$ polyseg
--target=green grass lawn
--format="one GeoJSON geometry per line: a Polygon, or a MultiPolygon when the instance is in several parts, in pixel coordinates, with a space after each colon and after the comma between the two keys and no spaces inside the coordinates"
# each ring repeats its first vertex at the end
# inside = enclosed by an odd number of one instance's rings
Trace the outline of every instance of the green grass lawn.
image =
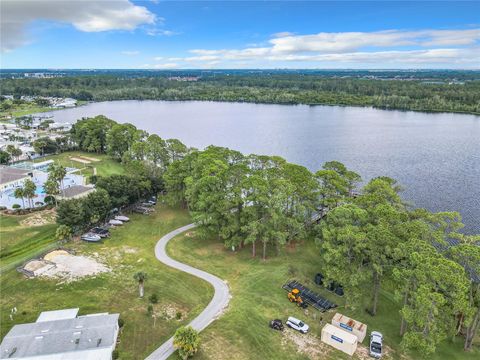
{"type": "Polygon", "coordinates": [[[97,175],[102,176],[107,176],[115,174],[124,174],[124,168],[121,163],[112,159],[108,155],[76,151],[70,151],[62,153],[45,157],[45,158],[36,159],[35,162],[40,162],[52,159],[66,167],[70,167],[82,169],[76,173],[88,177],[94,174],[94,168],[96,168],[97,175]],[[90,158],[98,159],[100,161],[92,161],[88,164],[82,163],[73,159],[83,156],[90,158]]]}
{"type": "Polygon", "coordinates": [[[174,229],[190,222],[187,211],[168,208],[159,204],[156,212],[150,216],[133,214],[129,223],[112,231],[111,237],[100,244],[78,243],[68,245],[79,254],[97,256],[112,268],[112,272],[66,284],[59,281],[39,278],[27,279],[21,274],[13,270],[0,275],[1,296],[0,301],[0,331],[2,338],[14,324],[34,321],[41,311],[75,307],[80,307],[80,314],[99,312],[119,313],[125,322],[117,349],[121,352],[121,359],[142,359],[171,336],[178,327],[187,323],[205,307],[213,295],[213,290],[209,284],[189,275],[169,268],[161,264],[154,256],[154,247],[158,239],[163,235],[174,229]],[[137,283],[132,276],[139,271],[145,271],[148,275],[145,285],[145,299],[139,299],[137,283]],[[154,293],[158,295],[159,303],[155,305],[155,311],[158,315],[155,326],[152,318],[147,316],[148,297],[154,293]],[[166,319],[165,312],[169,308],[182,313],[182,320],[166,319]],[[13,321],[9,319],[10,308],[17,306],[18,312],[13,321]]]}
{"type": "MultiPolygon", "coordinates": [[[[24,104],[15,105],[14,103],[13,107],[7,110],[0,111],[0,119],[10,119],[10,116],[14,118],[37,113],[54,111],[61,109],[49,107],[40,106],[33,102],[22,103],[24,104]]],[[[84,101],[78,101],[77,106],[83,105],[88,102],[84,101]]]]}
{"type": "Polygon", "coordinates": [[[54,214],[48,212],[34,213],[29,215],[17,216],[0,214],[0,273],[12,268],[42,252],[46,248],[56,241],[54,239],[57,225],[53,223],[54,221],[54,214]],[[48,217],[48,224],[37,226],[30,226],[28,222],[33,217],[48,217]]]}
{"type": "MultiPolygon", "coordinates": [[[[249,248],[235,253],[226,249],[219,241],[199,239],[194,236],[179,236],[170,242],[168,250],[172,257],[212,273],[228,281],[233,297],[225,314],[206,329],[201,335],[202,345],[196,359],[333,359],[348,359],[348,356],[332,348],[319,345],[321,354],[314,355],[297,352],[299,346],[285,336],[293,331],[282,334],[268,328],[268,321],[274,318],[280,318],[284,320],[289,316],[296,316],[311,326],[311,336],[318,341],[323,326],[338,311],[368,324],[368,331],[377,330],[384,334],[386,345],[392,349],[386,358],[400,359],[406,357],[401,355],[399,329],[400,319],[398,311],[399,306],[388,291],[382,292],[377,316],[373,318],[363,311],[367,307],[368,297],[355,311],[344,309],[342,299],[314,284],[313,277],[319,269],[318,250],[311,240],[292,248],[287,248],[278,256],[273,254],[264,262],[260,258],[252,259],[249,248]],[[338,309],[322,314],[311,307],[306,315],[303,310],[288,302],[285,290],[281,289],[282,284],[291,277],[297,279],[339,305],[338,309]]],[[[472,353],[463,353],[461,338],[441,344],[433,359],[478,359],[480,355],[479,349],[472,353]]],[[[408,358],[415,359],[419,357],[412,353],[408,358]]],[[[368,336],[364,341],[365,346],[368,342],[368,336]]]]}

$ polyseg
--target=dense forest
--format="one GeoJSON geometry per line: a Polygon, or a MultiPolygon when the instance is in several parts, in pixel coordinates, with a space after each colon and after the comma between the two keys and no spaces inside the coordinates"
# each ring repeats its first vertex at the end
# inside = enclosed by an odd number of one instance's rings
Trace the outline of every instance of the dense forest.
{"type": "Polygon", "coordinates": [[[3,78],[0,82],[2,94],[16,96],[29,95],[69,97],[87,101],[100,101],[134,99],[139,100],[200,100],[242,102],[287,104],[372,106],[376,108],[439,112],[457,112],[480,114],[480,81],[455,81],[447,78],[442,80],[428,81],[416,79],[378,79],[332,76],[313,74],[275,73],[254,75],[250,74],[221,74],[200,76],[192,81],[178,81],[183,78],[170,78],[166,76],[154,76],[132,77],[116,75],[78,76],[68,76],[53,78],[3,78]]]}

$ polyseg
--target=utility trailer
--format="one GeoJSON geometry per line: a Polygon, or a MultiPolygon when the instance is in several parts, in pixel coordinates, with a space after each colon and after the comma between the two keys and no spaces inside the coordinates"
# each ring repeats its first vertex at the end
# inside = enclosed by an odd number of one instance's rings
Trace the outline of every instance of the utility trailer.
{"type": "Polygon", "coordinates": [[[282,288],[289,292],[290,292],[294,289],[298,289],[300,291],[300,295],[303,301],[309,305],[322,312],[324,312],[330,309],[337,307],[337,305],[319,295],[295,280],[291,280],[283,285],[282,288]]]}

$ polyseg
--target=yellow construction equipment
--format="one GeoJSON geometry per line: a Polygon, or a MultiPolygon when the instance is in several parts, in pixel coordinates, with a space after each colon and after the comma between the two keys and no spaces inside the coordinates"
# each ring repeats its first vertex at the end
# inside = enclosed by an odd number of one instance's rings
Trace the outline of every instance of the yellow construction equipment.
{"type": "Polygon", "coordinates": [[[290,302],[295,303],[300,307],[306,307],[306,302],[305,304],[302,298],[301,298],[299,289],[295,288],[290,292],[289,292],[287,296],[290,302]]]}

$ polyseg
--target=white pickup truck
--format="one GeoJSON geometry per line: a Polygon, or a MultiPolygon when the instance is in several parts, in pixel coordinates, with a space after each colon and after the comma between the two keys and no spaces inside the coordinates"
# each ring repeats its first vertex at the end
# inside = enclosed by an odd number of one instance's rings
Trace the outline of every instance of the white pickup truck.
{"type": "Polygon", "coordinates": [[[370,334],[370,350],[369,352],[370,356],[378,359],[381,358],[382,354],[383,339],[383,335],[380,332],[374,331],[370,334]]]}

